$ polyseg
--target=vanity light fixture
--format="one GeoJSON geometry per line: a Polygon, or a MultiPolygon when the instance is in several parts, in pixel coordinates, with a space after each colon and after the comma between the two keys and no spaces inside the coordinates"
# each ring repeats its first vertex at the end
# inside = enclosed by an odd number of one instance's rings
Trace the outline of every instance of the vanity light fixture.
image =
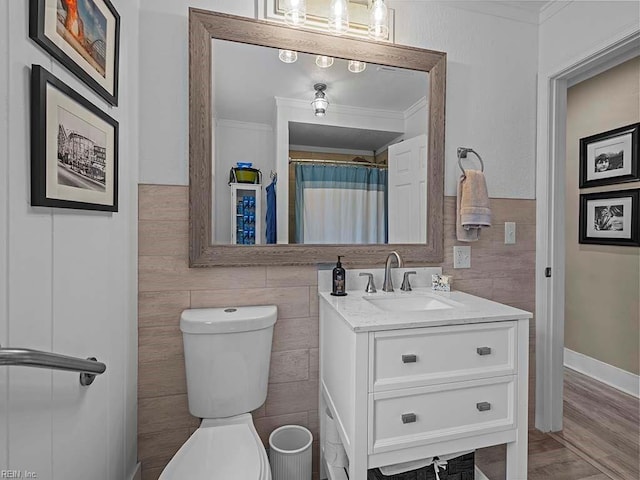
{"type": "Polygon", "coordinates": [[[327,100],[324,92],[327,88],[326,84],[318,83],[314,85],[315,92],[316,91],[314,100],[311,103],[315,116],[319,117],[323,117],[326,115],[326,111],[329,104],[327,100]]]}
{"type": "Polygon", "coordinates": [[[366,62],[364,62],[353,60],[349,60],[348,65],[348,70],[353,73],[359,73],[363,72],[366,68],[366,62]]]}
{"type": "Polygon", "coordinates": [[[295,27],[299,27],[303,25],[306,21],[306,0],[284,0],[284,14],[285,22],[289,25],[295,27]]]}
{"type": "Polygon", "coordinates": [[[380,40],[388,37],[389,30],[388,25],[388,11],[384,0],[373,0],[370,9],[368,33],[371,38],[380,40]]]}
{"type": "Polygon", "coordinates": [[[316,58],[316,65],[321,68],[328,68],[332,66],[334,62],[334,58],[332,57],[322,55],[318,55],[316,58]]]}
{"type": "Polygon", "coordinates": [[[328,28],[330,32],[336,35],[341,35],[347,32],[349,28],[349,17],[348,13],[347,0],[331,0],[328,18],[328,28]]]}
{"type": "Polygon", "coordinates": [[[293,63],[297,61],[298,55],[296,51],[279,49],[279,58],[282,62],[287,63],[293,63]]]}
{"type": "MultiPolygon", "coordinates": [[[[378,40],[384,40],[388,39],[389,32],[388,21],[388,11],[384,0],[368,0],[369,8],[369,13],[368,36],[373,39],[378,40]]],[[[314,0],[314,3],[329,3],[329,8],[327,13],[328,29],[330,33],[337,35],[341,35],[345,33],[349,30],[349,18],[348,5],[350,0],[314,0]]],[[[307,20],[306,7],[306,0],[280,0],[286,24],[296,28],[304,26],[307,20]]],[[[360,1],[358,3],[364,3],[360,1]]]]}

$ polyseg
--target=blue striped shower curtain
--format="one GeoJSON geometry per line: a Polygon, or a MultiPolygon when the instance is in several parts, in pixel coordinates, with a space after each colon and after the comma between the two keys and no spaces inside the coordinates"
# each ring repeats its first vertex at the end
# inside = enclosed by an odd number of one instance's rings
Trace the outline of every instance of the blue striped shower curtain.
{"type": "Polygon", "coordinates": [[[306,164],[298,163],[295,168],[296,174],[296,243],[315,244],[373,244],[386,242],[387,216],[386,206],[387,184],[387,170],[363,166],[320,164],[306,164]]]}

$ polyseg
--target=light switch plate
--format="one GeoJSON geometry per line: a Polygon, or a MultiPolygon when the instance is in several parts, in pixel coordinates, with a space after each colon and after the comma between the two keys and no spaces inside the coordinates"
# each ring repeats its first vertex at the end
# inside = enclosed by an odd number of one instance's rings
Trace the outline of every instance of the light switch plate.
{"type": "Polygon", "coordinates": [[[465,268],[471,268],[471,246],[454,246],[453,249],[454,265],[454,269],[465,268]]]}
{"type": "Polygon", "coordinates": [[[504,243],[507,244],[515,244],[516,242],[516,223],[514,222],[505,222],[504,243]]]}

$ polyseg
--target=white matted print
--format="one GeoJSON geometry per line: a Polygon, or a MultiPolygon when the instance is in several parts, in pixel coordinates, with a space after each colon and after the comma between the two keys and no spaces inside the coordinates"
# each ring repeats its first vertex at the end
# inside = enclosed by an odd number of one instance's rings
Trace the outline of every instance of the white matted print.
{"type": "Polygon", "coordinates": [[[54,199],[69,200],[110,206],[113,202],[114,146],[114,130],[109,124],[49,84],[47,88],[47,129],[46,154],[47,180],[46,197],[54,199]]]}
{"type": "Polygon", "coordinates": [[[640,179],[638,175],[638,136],[639,124],[634,124],[580,139],[580,188],[633,181],[640,179]]]}
{"type": "Polygon", "coordinates": [[[595,238],[620,238],[631,239],[631,229],[632,197],[622,197],[624,198],[604,199],[587,201],[587,236],[595,238]]]}
{"type": "Polygon", "coordinates": [[[32,69],[32,193],[32,205],[94,210],[117,211],[118,163],[118,123],[41,67],[34,65],[32,69]]]}
{"type": "Polygon", "coordinates": [[[613,192],[603,192],[580,195],[580,226],[579,237],[580,243],[587,243],[634,246],[640,246],[639,232],[640,214],[639,207],[640,189],[631,189],[613,192]]]}

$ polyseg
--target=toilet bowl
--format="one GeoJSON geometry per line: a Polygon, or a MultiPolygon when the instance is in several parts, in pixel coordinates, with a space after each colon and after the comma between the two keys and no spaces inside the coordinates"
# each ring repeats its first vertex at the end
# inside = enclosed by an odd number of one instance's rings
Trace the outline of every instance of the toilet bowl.
{"type": "Polygon", "coordinates": [[[261,406],[266,399],[273,330],[277,315],[277,308],[273,306],[254,306],[248,307],[196,309],[184,310],[179,324],[183,334],[189,410],[192,415],[203,419],[200,426],[182,446],[162,472],[159,480],[272,480],[266,452],[253,424],[250,412],[261,406]]]}
{"type": "Polygon", "coordinates": [[[162,473],[158,480],[213,480],[217,479],[250,480],[271,480],[271,474],[266,452],[252,422],[251,414],[244,414],[224,419],[205,419],[200,426],[174,456],[162,473]]]}

